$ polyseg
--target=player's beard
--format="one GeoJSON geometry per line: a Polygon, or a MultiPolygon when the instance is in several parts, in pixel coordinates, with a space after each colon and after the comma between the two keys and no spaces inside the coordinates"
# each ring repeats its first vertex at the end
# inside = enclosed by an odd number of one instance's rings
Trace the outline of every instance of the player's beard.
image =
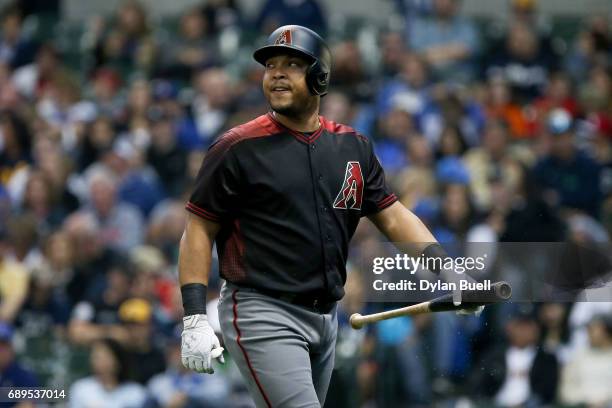
{"type": "Polygon", "coordinates": [[[309,93],[306,94],[294,92],[290,102],[273,103],[271,97],[269,100],[269,104],[272,110],[277,113],[292,119],[298,119],[311,114],[317,110],[317,97],[309,93]]]}

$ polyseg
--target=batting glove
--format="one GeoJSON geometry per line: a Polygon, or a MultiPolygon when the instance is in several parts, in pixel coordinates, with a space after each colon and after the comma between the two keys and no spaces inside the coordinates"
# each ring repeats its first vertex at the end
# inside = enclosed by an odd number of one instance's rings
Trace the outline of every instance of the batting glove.
{"type": "MultiPolygon", "coordinates": [[[[462,291],[459,289],[461,280],[466,280],[470,282],[474,282],[473,278],[466,274],[459,274],[452,270],[447,269],[442,271],[441,276],[448,282],[456,283],[455,284],[456,289],[452,291],[453,304],[456,306],[460,306],[462,303],[462,291]]],[[[467,307],[460,309],[456,310],[456,315],[474,315],[479,316],[484,309],[484,304],[479,306],[475,306],[467,307]]]]}
{"type": "Polygon", "coordinates": [[[220,342],[209,323],[205,314],[195,314],[197,315],[184,316],[183,321],[184,326],[182,333],[181,354],[182,362],[185,367],[200,373],[215,373],[212,364],[212,359],[218,359],[219,363],[224,363],[223,353],[224,349],[220,346],[220,342]]]}

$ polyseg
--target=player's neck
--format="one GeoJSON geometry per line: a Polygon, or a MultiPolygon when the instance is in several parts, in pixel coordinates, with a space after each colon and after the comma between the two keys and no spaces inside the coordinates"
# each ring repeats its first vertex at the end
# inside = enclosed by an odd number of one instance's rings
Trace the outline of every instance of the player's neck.
{"type": "Polygon", "coordinates": [[[272,112],[275,119],[280,123],[286,127],[293,130],[301,132],[313,132],[319,129],[320,125],[318,110],[298,117],[291,117],[280,114],[276,112],[272,112]]]}

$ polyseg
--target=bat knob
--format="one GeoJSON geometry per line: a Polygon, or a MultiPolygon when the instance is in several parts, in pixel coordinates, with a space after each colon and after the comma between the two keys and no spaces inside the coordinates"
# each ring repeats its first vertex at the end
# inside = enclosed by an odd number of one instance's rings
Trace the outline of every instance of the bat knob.
{"type": "Polygon", "coordinates": [[[497,285],[496,290],[497,295],[502,299],[500,300],[509,300],[512,294],[512,289],[509,283],[508,283],[504,281],[500,281],[497,285]]]}
{"type": "Polygon", "coordinates": [[[353,313],[350,317],[349,321],[353,329],[360,329],[363,327],[362,316],[362,315],[358,313],[353,313]]]}

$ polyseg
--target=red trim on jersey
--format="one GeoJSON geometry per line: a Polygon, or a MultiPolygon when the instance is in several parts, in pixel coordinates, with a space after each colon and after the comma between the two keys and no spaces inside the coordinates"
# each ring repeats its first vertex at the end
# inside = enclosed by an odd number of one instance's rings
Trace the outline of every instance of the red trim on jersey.
{"type": "Polygon", "coordinates": [[[357,134],[356,130],[349,126],[342,124],[337,123],[326,118],[322,116],[319,116],[321,122],[323,127],[328,131],[332,133],[352,133],[357,134]]]}
{"type": "Polygon", "coordinates": [[[397,197],[395,194],[391,193],[391,194],[381,200],[376,204],[379,210],[381,210],[391,205],[392,204],[396,201],[397,201],[397,197]]]}
{"type": "Polygon", "coordinates": [[[191,202],[188,202],[185,207],[187,211],[188,210],[196,215],[206,219],[215,222],[219,222],[221,218],[217,215],[198,206],[191,202]]]}
{"type": "Polygon", "coordinates": [[[241,342],[241,332],[237,322],[238,316],[238,302],[236,296],[238,289],[235,289],[232,294],[233,304],[233,325],[237,334],[237,343],[243,354],[250,372],[268,407],[272,408],[272,405],[262,386],[252,365],[249,358],[248,354],[246,350],[243,346],[241,342]]]}
{"type": "Polygon", "coordinates": [[[285,131],[291,134],[295,137],[300,141],[307,144],[311,144],[319,138],[323,132],[324,128],[321,120],[321,125],[313,134],[309,135],[302,132],[297,131],[287,127],[281,123],[275,118],[273,114],[269,112],[267,115],[270,121],[274,123],[274,128],[278,132],[285,131]]]}
{"type": "Polygon", "coordinates": [[[280,130],[270,126],[270,120],[266,117],[269,115],[262,115],[248,122],[230,129],[226,132],[213,143],[209,149],[205,160],[209,157],[213,158],[221,156],[227,152],[233,145],[244,140],[268,136],[275,134],[280,133],[280,130]]]}

